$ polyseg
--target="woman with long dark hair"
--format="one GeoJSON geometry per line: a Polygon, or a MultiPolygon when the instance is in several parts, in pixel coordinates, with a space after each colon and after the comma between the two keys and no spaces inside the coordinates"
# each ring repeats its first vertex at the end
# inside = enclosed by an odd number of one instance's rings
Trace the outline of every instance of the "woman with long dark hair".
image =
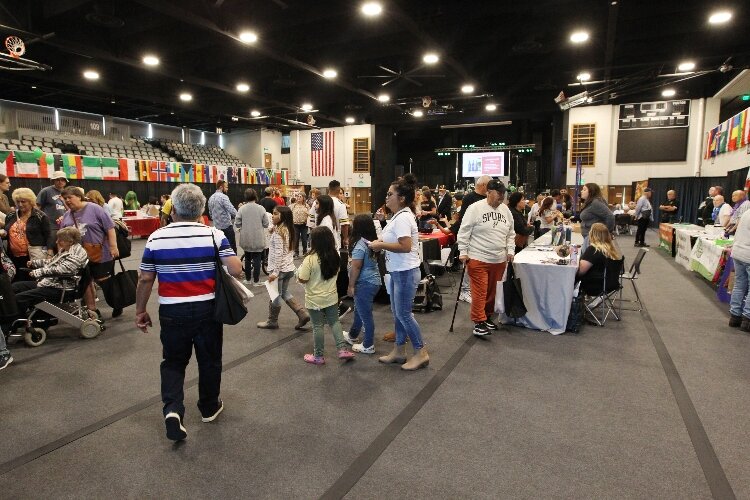
{"type": "Polygon", "coordinates": [[[317,199],[317,212],[316,227],[326,227],[330,229],[334,237],[336,248],[341,248],[341,240],[340,229],[337,218],[334,212],[334,203],[332,198],[328,195],[320,195],[317,199]]]}
{"type": "Polygon", "coordinates": [[[298,279],[305,287],[305,306],[309,312],[313,323],[314,351],[303,356],[304,361],[311,364],[320,365],[325,364],[324,351],[324,341],[325,325],[330,325],[336,344],[338,359],[347,360],[354,358],[355,354],[348,350],[338,315],[338,298],[336,280],[339,271],[340,261],[339,250],[334,241],[333,234],[327,228],[317,227],[310,232],[310,251],[303,261],[297,273],[298,279]]]}
{"type": "Polygon", "coordinates": [[[554,198],[548,196],[544,198],[539,211],[540,229],[539,234],[542,235],[549,231],[554,226],[556,214],[559,213],[554,206],[554,198]]]}
{"type": "Polygon", "coordinates": [[[365,214],[360,214],[353,220],[353,232],[350,252],[352,257],[347,294],[354,298],[354,320],[349,332],[344,332],[345,339],[352,345],[352,351],[368,354],[374,354],[374,322],[372,308],[374,299],[380,289],[382,282],[375,253],[368,247],[369,243],[377,239],[376,229],[370,216],[365,214]],[[363,343],[355,343],[363,326],[365,331],[363,343]]]}
{"type": "Polygon", "coordinates": [[[269,302],[269,315],[267,321],[257,323],[257,328],[268,329],[278,329],[278,318],[281,308],[281,300],[285,302],[298,317],[298,323],[294,329],[302,329],[305,324],[310,321],[310,317],[306,310],[294,298],[288,288],[289,282],[294,275],[295,267],[293,261],[293,256],[295,241],[292,211],[289,207],[276,205],[272,213],[273,227],[269,246],[268,269],[268,280],[270,284],[278,279],[278,288],[279,294],[274,300],[269,302]]]}
{"type": "Polygon", "coordinates": [[[615,218],[604,199],[602,195],[600,187],[595,183],[586,183],[581,190],[581,198],[585,201],[579,216],[581,220],[581,233],[584,238],[583,252],[588,247],[589,241],[588,237],[591,227],[596,223],[603,223],[611,233],[615,231],[615,218]]]}
{"type": "Polygon", "coordinates": [[[385,251],[387,269],[390,274],[390,284],[387,283],[395,325],[396,338],[394,348],[390,354],[379,358],[381,363],[400,363],[403,370],[415,370],[428,365],[429,357],[423,342],[420,328],[412,312],[413,303],[420,278],[417,225],[413,211],[416,180],[412,174],[407,174],[402,179],[391,184],[386,195],[386,205],[395,213],[383,230],[381,239],[371,243],[370,248],[375,251],[385,251]],[[406,362],[405,345],[407,335],[414,349],[414,356],[406,362]]]}

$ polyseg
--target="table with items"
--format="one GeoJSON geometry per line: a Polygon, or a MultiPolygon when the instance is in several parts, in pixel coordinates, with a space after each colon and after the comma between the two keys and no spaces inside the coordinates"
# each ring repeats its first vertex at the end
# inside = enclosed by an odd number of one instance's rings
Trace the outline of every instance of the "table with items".
{"type": "Polygon", "coordinates": [[[444,261],[441,249],[449,247],[455,242],[455,236],[452,234],[445,234],[438,230],[433,231],[433,233],[427,234],[421,233],[419,234],[418,251],[420,256],[420,260],[425,262],[428,261],[439,260],[444,261]]]}
{"type": "MultiPolygon", "coordinates": [[[[539,238],[515,256],[513,263],[514,274],[520,280],[523,299],[527,311],[525,315],[516,319],[507,316],[504,312],[500,313],[499,320],[505,324],[514,324],[551,333],[557,335],[565,332],[567,322],[574,294],[577,265],[577,258],[573,263],[570,258],[562,259],[555,253],[555,248],[550,245],[551,237],[548,233],[539,238]]],[[[573,232],[571,236],[572,245],[582,245],[583,240],[582,234],[573,232]]]]}
{"type": "Polygon", "coordinates": [[[155,231],[160,228],[160,219],[157,217],[145,217],[147,216],[140,217],[137,216],[133,217],[123,217],[123,221],[128,228],[130,236],[136,237],[146,237],[155,231]]]}

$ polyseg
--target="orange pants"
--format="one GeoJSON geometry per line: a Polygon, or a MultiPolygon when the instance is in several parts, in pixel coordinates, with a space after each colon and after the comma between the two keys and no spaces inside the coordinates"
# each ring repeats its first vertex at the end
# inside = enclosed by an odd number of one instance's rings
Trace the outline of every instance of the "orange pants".
{"type": "Polygon", "coordinates": [[[471,320],[475,323],[483,322],[489,318],[494,313],[497,282],[501,280],[507,263],[486,263],[478,260],[470,259],[467,262],[467,269],[470,280],[471,302],[471,320]]]}

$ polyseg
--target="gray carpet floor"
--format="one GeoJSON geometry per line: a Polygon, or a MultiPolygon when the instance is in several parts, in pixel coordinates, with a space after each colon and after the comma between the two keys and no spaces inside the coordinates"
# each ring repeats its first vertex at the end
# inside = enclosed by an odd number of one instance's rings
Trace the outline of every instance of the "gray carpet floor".
{"type": "MultiPolygon", "coordinates": [[[[448,332],[456,289],[444,288],[445,311],[418,315],[431,357],[430,367],[411,374],[377,362],[376,356],[359,355],[353,363],[335,362],[332,336],[327,336],[328,365],[318,367],[305,364],[301,356],[312,348],[311,333],[295,333],[292,311],[283,309],[279,331],[263,331],[253,325],[267,313],[265,293],[259,291],[246,321],[225,329],[223,384],[224,413],[214,423],[202,424],[197,409],[196,366],[192,362],[186,376],[187,441],[176,445],[165,439],[159,396],[160,347],[157,324],[148,335],[134,329],[134,308],[111,320],[109,307],[102,306],[108,329],[95,340],[82,340],[67,326],[54,327],[47,342],[39,348],[10,345],[16,362],[0,373],[2,432],[0,442],[1,498],[141,498],[145,497],[246,498],[713,498],[750,497],[750,403],[748,399],[750,336],[726,326],[728,313],[702,278],[675,265],[665,253],[652,247],[644,261],[639,286],[647,310],[623,313],[622,322],[610,321],[603,328],[587,325],[579,335],[556,336],[508,326],[487,339],[472,338],[467,304],[460,302],[454,334],[448,332]]],[[[377,354],[386,353],[393,345],[379,340],[393,325],[388,305],[376,305],[377,354]]],[[[628,265],[636,253],[630,236],[618,239],[628,265]]],[[[134,241],[134,254],[140,254],[144,241],[134,241]]],[[[156,320],[155,293],[149,307],[156,320]]],[[[127,265],[135,268],[138,259],[131,256],[127,265]]],[[[302,298],[302,288],[294,284],[294,293],[302,298]]]]}

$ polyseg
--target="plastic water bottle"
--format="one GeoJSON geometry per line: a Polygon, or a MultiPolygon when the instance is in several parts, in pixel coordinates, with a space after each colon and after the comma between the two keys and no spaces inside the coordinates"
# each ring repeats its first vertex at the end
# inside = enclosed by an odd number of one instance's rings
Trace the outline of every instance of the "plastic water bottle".
{"type": "Polygon", "coordinates": [[[579,250],[577,245],[573,245],[571,249],[571,257],[570,261],[571,265],[577,265],[578,255],[578,250],[579,250]]]}

